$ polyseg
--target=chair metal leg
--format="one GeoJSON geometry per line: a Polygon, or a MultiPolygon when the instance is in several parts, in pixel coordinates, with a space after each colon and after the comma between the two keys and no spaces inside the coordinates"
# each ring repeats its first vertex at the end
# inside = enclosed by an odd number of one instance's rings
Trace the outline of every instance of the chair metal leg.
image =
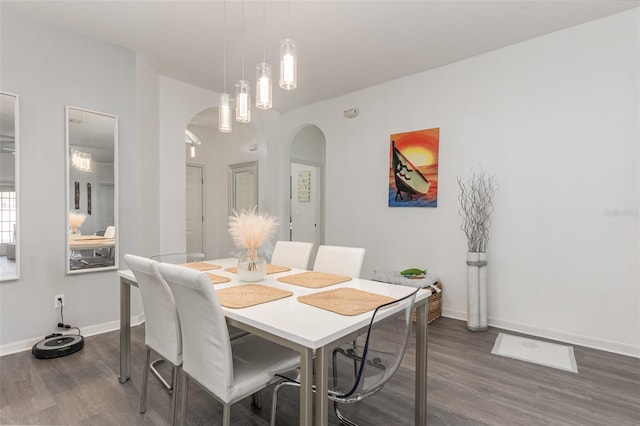
{"type": "Polygon", "coordinates": [[[189,377],[182,369],[181,372],[182,379],[181,402],[181,413],[180,426],[184,426],[186,423],[186,415],[188,399],[189,377]]]}
{"type": "Polygon", "coordinates": [[[223,426],[230,426],[230,418],[231,404],[224,403],[223,406],[223,426]]]}
{"type": "Polygon", "coordinates": [[[252,405],[259,409],[263,408],[262,407],[262,400],[260,391],[253,393],[252,396],[252,405]]]}
{"type": "Polygon", "coordinates": [[[140,414],[145,413],[146,409],[146,401],[148,382],[148,378],[150,366],[150,350],[151,349],[147,348],[146,355],[146,360],[144,366],[143,380],[140,401],[140,414]]]}
{"type": "Polygon", "coordinates": [[[270,426],[275,426],[276,416],[277,403],[278,393],[281,388],[285,386],[294,386],[299,387],[299,384],[295,382],[284,381],[275,386],[273,393],[270,426]]]}
{"type": "Polygon", "coordinates": [[[340,422],[341,425],[348,426],[358,426],[358,425],[347,418],[341,413],[338,407],[338,403],[334,400],[334,410],[337,417],[340,422]]]}
{"type": "MultiPolygon", "coordinates": [[[[167,362],[163,359],[159,359],[152,362],[151,361],[150,368],[151,370],[154,374],[161,382],[164,386],[170,393],[173,391],[173,387],[164,379],[156,369],[155,366],[162,363],[167,362]]],[[[173,377],[172,380],[173,382],[173,377]]]]}
{"type": "Polygon", "coordinates": [[[178,381],[180,374],[181,367],[175,365],[172,369],[172,385],[173,393],[172,391],[171,414],[171,422],[172,426],[177,426],[177,420],[178,409],[177,405],[178,401],[178,381]]]}

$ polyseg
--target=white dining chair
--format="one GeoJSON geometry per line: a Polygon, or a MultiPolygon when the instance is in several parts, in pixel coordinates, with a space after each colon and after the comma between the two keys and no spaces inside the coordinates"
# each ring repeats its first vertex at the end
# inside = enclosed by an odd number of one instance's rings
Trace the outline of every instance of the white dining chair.
{"type": "Polygon", "coordinates": [[[182,364],[182,340],[179,317],[172,292],[159,272],[158,263],[154,260],[130,254],[125,254],[125,261],[135,276],[139,288],[145,315],[145,336],[146,354],[140,403],[140,413],[145,413],[146,405],[149,369],[155,374],[172,394],[171,411],[172,424],[176,425],[177,417],[177,381],[180,376],[179,372],[182,364]],[[172,377],[170,386],[154,367],[158,362],[163,360],[169,362],[172,366],[172,377]],[[151,349],[163,358],[150,363],[151,349]]]}
{"type": "Polygon", "coordinates": [[[313,267],[313,271],[329,273],[357,278],[360,276],[366,250],[363,248],[357,248],[349,247],[321,245],[318,249],[313,267]]]}
{"type": "Polygon", "coordinates": [[[232,404],[249,396],[278,380],[274,375],[292,370],[299,365],[299,353],[251,334],[231,341],[228,332],[223,311],[214,288],[206,274],[189,268],[161,263],[158,269],[172,290],[180,318],[183,341],[183,358],[180,425],[185,425],[188,400],[188,390],[190,381],[194,382],[223,404],[223,426],[230,426],[230,409],[232,404]]]}
{"type": "Polygon", "coordinates": [[[271,264],[301,269],[308,269],[309,260],[313,247],[313,243],[308,242],[288,241],[281,241],[276,241],[271,260],[271,264]]]}
{"type": "Polygon", "coordinates": [[[107,238],[115,238],[115,230],[116,232],[115,226],[107,226],[107,227],[104,233],[104,237],[107,238]]]}

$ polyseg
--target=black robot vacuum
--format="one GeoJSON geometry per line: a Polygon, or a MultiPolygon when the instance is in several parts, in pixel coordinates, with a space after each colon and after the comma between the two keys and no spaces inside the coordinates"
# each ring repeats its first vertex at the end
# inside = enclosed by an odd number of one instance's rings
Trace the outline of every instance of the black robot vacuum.
{"type": "Polygon", "coordinates": [[[84,345],[84,338],[80,335],[64,335],[55,333],[57,335],[50,336],[32,346],[32,353],[36,358],[47,359],[69,355],[82,349],[84,345]]]}

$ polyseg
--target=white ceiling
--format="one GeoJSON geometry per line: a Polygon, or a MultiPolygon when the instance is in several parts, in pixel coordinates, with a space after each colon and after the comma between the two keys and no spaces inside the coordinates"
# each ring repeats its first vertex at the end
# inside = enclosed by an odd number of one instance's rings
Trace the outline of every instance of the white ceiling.
{"type": "MultiPolygon", "coordinates": [[[[287,35],[287,14],[289,9],[290,35],[298,44],[299,66],[298,89],[287,92],[274,85],[274,108],[283,111],[337,96],[387,81],[444,65],[525,40],[639,6],[640,0],[622,0],[452,1],[289,1],[264,1],[246,0],[245,5],[245,79],[255,82],[255,65],[262,61],[264,38],[263,4],[266,10],[266,54],[277,80],[278,42],[287,35]]],[[[132,49],[145,57],[159,73],[216,91],[223,90],[224,3],[220,1],[156,1],[152,0],[106,1],[85,0],[65,1],[26,1],[2,0],[1,4],[34,17],[132,49]]],[[[228,91],[233,92],[233,83],[242,76],[242,1],[227,0],[228,91]]]]}

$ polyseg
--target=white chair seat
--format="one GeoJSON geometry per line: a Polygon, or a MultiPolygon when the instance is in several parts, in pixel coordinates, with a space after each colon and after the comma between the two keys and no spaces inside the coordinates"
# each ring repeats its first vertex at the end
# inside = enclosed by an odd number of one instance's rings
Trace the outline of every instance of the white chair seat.
{"type": "Polygon", "coordinates": [[[282,346],[277,345],[254,335],[248,335],[232,341],[232,348],[234,375],[235,384],[228,394],[226,402],[234,403],[254,393],[257,389],[261,389],[276,381],[275,374],[282,374],[295,369],[299,364],[298,353],[282,346]]]}

